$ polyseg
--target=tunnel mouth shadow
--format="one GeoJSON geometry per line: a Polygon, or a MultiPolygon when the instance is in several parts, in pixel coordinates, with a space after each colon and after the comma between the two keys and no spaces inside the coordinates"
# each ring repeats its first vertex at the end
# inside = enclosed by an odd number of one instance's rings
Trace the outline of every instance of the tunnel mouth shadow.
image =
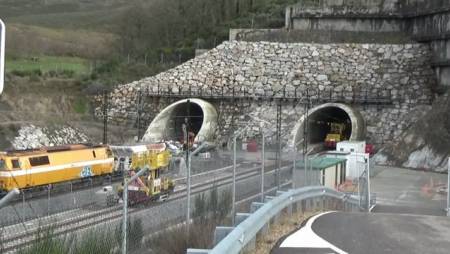
{"type": "Polygon", "coordinates": [[[301,149],[304,137],[306,119],[308,124],[306,129],[307,143],[311,145],[315,145],[324,144],[327,134],[333,133],[332,129],[332,125],[339,125],[342,129],[341,136],[342,140],[349,140],[351,141],[364,140],[366,131],[365,123],[363,118],[359,111],[349,105],[338,103],[326,103],[313,108],[314,109],[309,110],[308,115],[304,114],[297,123],[294,132],[293,146],[297,145],[297,149],[301,149]]]}
{"type": "Polygon", "coordinates": [[[343,126],[342,139],[347,140],[350,138],[352,130],[351,121],[350,117],[345,111],[340,108],[336,107],[327,107],[322,110],[318,110],[309,116],[308,117],[308,133],[309,131],[308,139],[308,143],[315,144],[319,143],[324,142],[328,133],[332,133],[332,125],[336,125],[343,126]]]}
{"type": "Polygon", "coordinates": [[[189,122],[189,132],[193,133],[195,137],[195,141],[206,141],[213,142],[217,124],[218,115],[214,106],[208,102],[204,100],[193,98],[189,98],[175,102],[163,109],[153,120],[149,126],[142,140],[146,142],[159,142],[165,140],[182,141],[184,136],[183,125],[189,122]]]}

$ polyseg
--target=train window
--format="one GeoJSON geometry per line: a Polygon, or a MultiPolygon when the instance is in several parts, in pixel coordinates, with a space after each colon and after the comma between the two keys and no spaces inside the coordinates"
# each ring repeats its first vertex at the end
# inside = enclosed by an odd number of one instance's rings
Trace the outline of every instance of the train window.
{"type": "Polygon", "coordinates": [[[13,169],[20,169],[20,164],[18,159],[13,159],[15,160],[11,160],[12,165],[13,169]]]}
{"type": "Polygon", "coordinates": [[[5,162],[3,159],[0,159],[0,170],[5,170],[6,169],[5,162]]]}
{"type": "Polygon", "coordinates": [[[48,156],[38,156],[40,157],[35,157],[29,158],[30,165],[33,166],[38,166],[51,164],[49,162],[49,160],[48,156]]]}
{"type": "Polygon", "coordinates": [[[96,155],[95,151],[92,151],[94,159],[95,157],[96,159],[96,155]]]}

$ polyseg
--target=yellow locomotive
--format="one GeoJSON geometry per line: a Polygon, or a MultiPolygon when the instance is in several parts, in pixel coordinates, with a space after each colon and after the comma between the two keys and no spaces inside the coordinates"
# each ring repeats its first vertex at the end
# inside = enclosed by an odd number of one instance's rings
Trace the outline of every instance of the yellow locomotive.
{"type": "Polygon", "coordinates": [[[114,159],[111,151],[108,146],[98,145],[90,145],[79,144],[53,147],[45,147],[38,149],[4,152],[0,153],[0,191],[6,192],[15,188],[20,189],[24,189],[51,184],[97,176],[111,174],[113,169],[114,159]]]}
{"type": "Polygon", "coordinates": [[[144,183],[143,188],[135,188],[137,202],[144,193],[146,198],[158,197],[173,190],[174,185],[167,173],[171,154],[166,149],[165,144],[160,144],[125,146],[115,146],[97,145],[77,144],[73,145],[50,147],[45,147],[38,149],[16,151],[0,152],[0,194],[5,194],[14,189],[31,189],[52,184],[81,180],[99,176],[128,174],[135,170],[145,167],[150,169],[147,175],[140,180],[144,183]]]}

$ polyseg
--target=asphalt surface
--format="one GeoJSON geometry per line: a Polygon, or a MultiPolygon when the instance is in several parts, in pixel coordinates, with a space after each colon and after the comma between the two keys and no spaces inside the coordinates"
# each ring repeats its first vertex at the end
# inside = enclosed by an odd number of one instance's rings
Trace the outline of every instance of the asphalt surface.
{"type": "Polygon", "coordinates": [[[377,167],[378,174],[371,179],[371,192],[376,194],[377,206],[371,211],[374,212],[411,214],[434,215],[445,215],[446,199],[446,193],[440,193],[439,190],[447,184],[447,175],[445,174],[389,167],[377,167]]]}
{"type": "Polygon", "coordinates": [[[312,231],[316,235],[335,247],[337,251],[332,248],[324,248],[321,243],[317,244],[317,248],[298,248],[303,244],[302,241],[308,241],[308,237],[298,237],[294,239],[288,237],[295,238],[294,234],[290,235],[278,244],[278,246],[271,252],[274,254],[284,254],[305,253],[309,254],[322,253],[362,253],[366,254],[385,253],[411,254],[418,253],[442,254],[449,253],[450,247],[450,221],[447,217],[420,215],[391,214],[377,213],[368,214],[364,213],[355,213],[333,212],[318,217],[311,225],[312,231]],[[293,242],[298,246],[280,248],[284,243],[293,242]]]}
{"type": "Polygon", "coordinates": [[[447,175],[437,173],[389,167],[376,167],[376,177],[371,178],[371,192],[376,194],[377,204],[371,213],[352,213],[336,212],[322,215],[314,219],[310,219],[303,227],[281,239],[272,251],[273,254],[284,254],[305,253],[309,254],[322,253],[397,253],[401,254],[412,253],[450,253],[450,219],[445,217],[446,194],[440,191],[447,181],[447,175]]]}

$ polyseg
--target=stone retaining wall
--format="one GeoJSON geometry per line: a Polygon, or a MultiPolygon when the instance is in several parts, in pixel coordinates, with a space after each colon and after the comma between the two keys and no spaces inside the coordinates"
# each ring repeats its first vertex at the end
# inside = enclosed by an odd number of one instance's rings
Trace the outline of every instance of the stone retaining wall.
{"type": "MultiPolygon", "coordinates": [[[[369,95],[381,94],[391,96],[393,105],[365,106],[355,106],[362,111],[368,126],[368,137],[375,143],[381,143],[385,140],[397,138],[402,130],[409,126],[415,117],[406,117],[416,109],[432,100],[432,88],[436,83],[430,64],[430,51],[428,46],[420,44],[395,45],[387,44],[325,44],[250,42],[233,41],[224,43],[204,54],[177,67],[160,74],[127,84],[121,85],[111,93],[111,118],[118,121],[136,118],[136,102],[139,91],[144,94],[157,93],[161,89],[175,93],[188,90],[221,91],[227,96],[245,94],[247,98],[264,97],[258,102],[244,102],[212,100],[211,103],[217,105],[222,130],[218,131],[218,138],[225,141],[230,133],[230,129],[245,125],[251,137],[259,127],[263,127],[273,134],[276,121],[276,104],[270,101],[270,96],[279,95],[283,92],[292,96],[296,91],[300,100],[308,90],[312,99],[319,94],[353,94],[359,91],[367,91],[369,95]]],[[[303,113],[303,106],[293,107],[294,102],[284,102],[282,121],[283,136],[286,141],[290,139],[293,127],[303,113]]],[[[165,98],[146,97],[141,118],[148,122],[152,120],[159,111],[174,100],[165,98]]],[[[97,114],[102,114],[99,106],[97,114]]]]}

